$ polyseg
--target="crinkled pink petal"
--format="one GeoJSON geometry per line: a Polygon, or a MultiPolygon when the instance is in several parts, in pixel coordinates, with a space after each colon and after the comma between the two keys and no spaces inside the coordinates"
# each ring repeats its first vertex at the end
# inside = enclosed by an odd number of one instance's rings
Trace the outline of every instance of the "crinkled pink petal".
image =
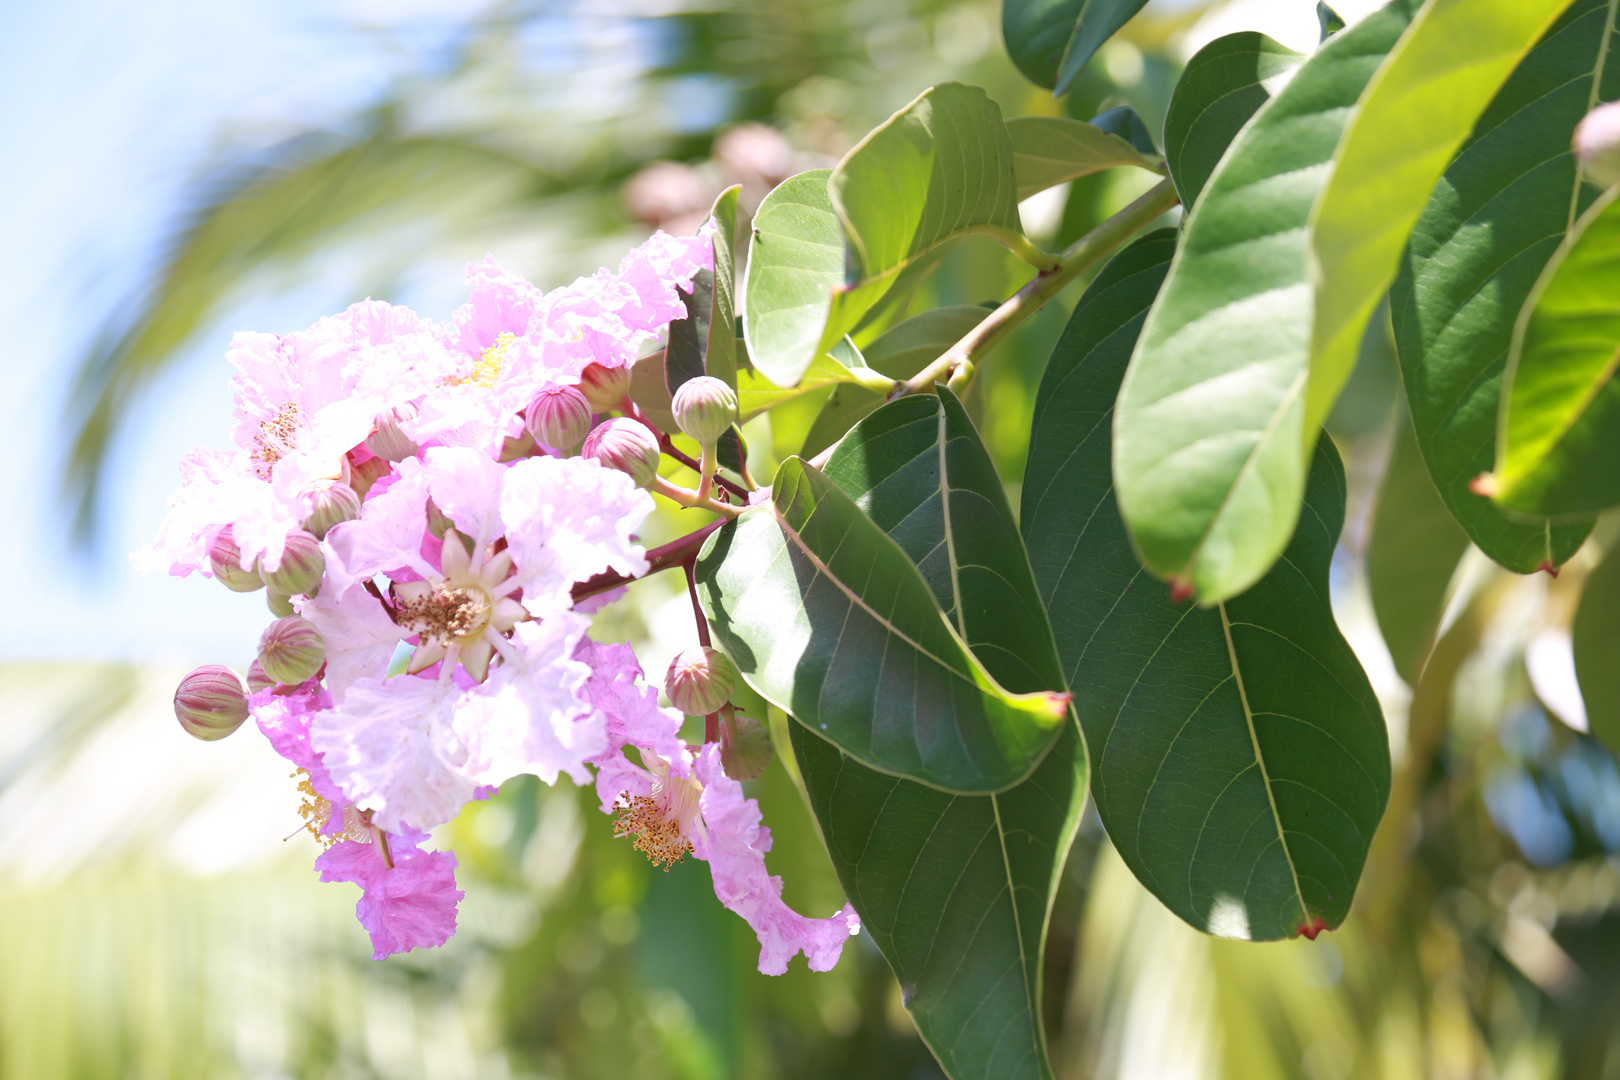
{"type": "Polygon", "coordinates": [[[482,548],[505,532],[501,514],[503,481],[507,472],[506,467],[487,456],[467,447],[436,447],[424,454],[430,494],[436,507],[454,522],[457,530],[474,541],[475,547],[482,548]]]}
{"type": "MultiPolygon", "coordinates": [[[[276,694],[276,688],[266,688],[249,696],[249,709],[257,725],[279,755],[307,773],[317,794],[337,808],[348,802],[341,790],[331,778],[320,757],[310,745],[309,731],[312,715],[332,705],[331,696],[323,689],[285,694],[276,694]]],[[[329,833],[341,831],[341,814],[334,814],[321,831],[329,833]]]]}
{"type": "Polygon", "coordinates": [[[521,623],[514,630],[500,664],[493,668],[486,683],[466,694],[456,706],[454,723],[460,739],[468,748],[467,774],[478,784],[497,785],[518,774],[532,774],[551,785],[560,773],[566,773],[579,785],[591,779],[584,762],[605,753],[607,745],[602,716],[591,709],[581,692],[590,668],[574,658],[575,648],[590,625],[586,617],[561,611],[544,620],[521,623]]]}
{"type": "Polygon", "coordinates": [[[393,569],[406,565],[426,577],[436,569],[422,558],[421,551],[426,530],[426,504],[428,496],[428,477],[422,462],[413,458],[397,463],[398,478],[378,494],[368,493],[359,518],[332,527],[325,540],[328,580],[341,590],[393,569]]]}
{"type": "Polygon", "coordinates": [[[468,266],[466,280],[474,287],[467,303],[453,314],[451,339],[457,348],[466,355],[476,357],[493,344],[502,332],[522,336],[527,332],[531,319],[544,300],[541,291],[520,275],[503,269],[492,255],[468,266]]]}
{"type": "Polygon", "coordinates": [[[263,557],[270,566],[278,565],[287,537],[308,513],[308,501],[282,498],[270,485],[252,474],[243,453],[201,447],[181,459],[182,486],[167,499],[170,508],[152,544],[130,556],[139,573],[162,571],[182,577],[197,569],[210,576],[209,547],[225,525],[231,525],[246,566],[263,557]]]}
{"type": "Polygon", "coordinates": [[[390,836],[390,853],[395,865],[386,867],[378,845],[346,840],[338,843],[318,857],[315,864],[323,882],[355,882],[364,890],[356,908],[357,916],[371,937],[376,961],[415,948],[429,948],[441,945],[455,933],[458,904],[465,894],[457,888],[454,873],[458,861],[452,852],[422,852],[403,837],[390,836]]]}
{"type": "Polygon", "coordinates": [[[769,830],[763,827],[757,802],[744,796],[741,785],[724,774],[717,744],[708,744],[696,755],[695,772],[704,787],[699,801],[704,825],[691,836],[694,856],[709,863],[715,891],[722,904],[746,920],[760,941],[759,971],[771,975],[784,974],[789,960],[802,950],[812,971],[828,971],[837,963],[846,940],[859,932],[860,918],[848,903],[836,915],[823,919],[808,918],[793,911],[781,900],[782,880],[767,871],[764,857],[772,845],[769,830]]]}
{"type": "Polygon", "coordinates": [[[525,606],[539,618],[571,604],[570,588],[575,583],[610,570],[632,577],[645,573],[648,563],[633,536],[655,504],[627,475],[584,458],[533,457],[518,461],[506,472],[499,516],[505,520],[508,548],[523,584],[525,606]]]}
{"type": "Polygon", "coordinates": [[[624,257],[619,267],[618,278],[634,292],[637,301],[620,307],[619,313],[624,322],[633,329],[658,330],[671,321],[685,316],[685,307],[676,289],[691,292],[693,279],[699,271],[713,268],[713,225],[711,221],[693,237],[678,238],[659,231],[624,257]]]}
{"type": "Polygon", "coordinates": [[[603,812],[610,812],[620,793],[647,794],[647,772],[627,758],[622,749],[631,745],[669,761],[672,776],[689,776],[689,753],[678,735],[685,718],[673,709],[659,708],[657,687],[637,685],[643,673],[629,645],[595,643],[587,638],[581,640],[574,656],[592,669],[583,691],[589,704],[603,716],[608,749],[590,762],[597,766],[597,792],[603,812]]]}
{"type": "Polygon", "coordinates": [[[298,613],[313,623],[322,636],[326,650],[325,682],[334,699],[341,700],[349,686],[359,678],[382,678],[399,643],[408,636],[408,632],[395,624],[380,601],[361,585],[354,585],[341,592],[329,581],[316,597],[299,601],[298,613]]]}
{"type": "Polygon", "coordinates": [[[373,821],[390,832],[404,825],[428,830],[454,818],[472,797],[475,785],[465,774],[466,750],[453,733],[451,711],[462,690],[454,683],[409,675],[389,679],[358,679],[334,707],[314,715],[310,727],[310,742],[349,801],[361,810],[373,810],[373,821]]]}

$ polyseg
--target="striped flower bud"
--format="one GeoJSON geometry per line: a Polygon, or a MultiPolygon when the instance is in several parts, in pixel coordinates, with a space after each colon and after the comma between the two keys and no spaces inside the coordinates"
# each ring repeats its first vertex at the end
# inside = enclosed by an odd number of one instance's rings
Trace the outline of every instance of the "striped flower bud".
{"type": "Polygon", "coordinates": [[[188,734],[203,741],[215,741],[232,734],[249,716],[246,692],[240,677],[230,668],[220,665],[207,665],[196,669],[183,678],[174,696],[174,709],[179,723],[188,734]]]}
{"type": "Polygon", "coordinates": [[[240,551],[234,540],[231,526],[227,525],[217,536],[210,548],[210,562],[214,577],[235,592],[251,592],[263,587],[264,583],[256,569],[242,569],[240,551]]]}
{"type": "Polygon", "coordinates": [[[1620,102],[1613,102],[1598,107],[1586,115],[1576,128],[1573,139],[1573,149],[1582,168],[1589,178],[1607,188],[1620,181],[1620,102]]]}
{"type": "Polygon", "coordinates": [[[581,391],[571,386],[548,384],[540,389],[530,404],[525,414],[527,430],[538,444],[558,450],[570,451],[580,446],[591,429],[592,408],[590,403],[581,391]]]}
{"type": "Polygon", "coordinates": [[[736,669],[728,657],[713,648],[699,646],[683,651],[672,660],[665,677],[665,691],[672,704],[682,712],[691,715],[707,715],[717,712],[729,700],[736,681],[736,669]]]}
{"type": "Polygon", "coordinates": [[[259,642],[258,661],[266,675],[277,683],[288,685],[298,685],[313,677],[325,662],[324,641],[315,626],[307,620],[295,615],[279,619],[266,628],[259,642]]]}
{"type": "Polygon", "coordinates": [[[273,590],[267,590],[266,600],[269,611],[278,618],[294,615],[296,610],[292,605],[290,596],[273,590]]]}
{"type": "Polygon", "coordinates": [[[358,518],[361,510],[361,500],[352,487],[340,482],[327,480],[317,482],[308,492],[312,501],[312,510],[308,518],[303,522],[303,526],[319,540],[324,540],[329,530],[337,524],[358,518]]]}
{"type": "Polygon", "coordinates": [[[724,381],[708,376],[698,376],[688,380],[677,389],[672,402],[673,414],[682,431],[700,444],[712,445],[740,418],[737,394],[724,381]]]}
{"type": "Polygon", "coordinates": [[[400,423],[414,419],[418,414],[418,408],[412,404],[406,404],[384,412],[375,417],[375,432],[362,443],[371,453],[382,459],[397,462],[415,456],[419,451],[419,446],[403,432],[400,423]]]}
{"type": "Polygon", "coordinates": [[[324,556],[317,540],[308,532],[297,530],[288,535],[280,564],[276,570],[260,570],[265,583],[271,590],[288,596],[300,594],[310,596],[316,595],[325,567],[324,556]]]}
{"type": "Polygon", "coordinates": [[[657,475],[660,453],[658,442],[643,424],[627,418],[616,418],[594,428],[585,440],[582,452],[584,456],[596,460],[605,466],[625,473],[632,477],[638,487],[645,488],[651,486],[657,475]]]}
{"type": "Polygon", "coordinates": [[[724,773],[733,780],[744,781],[756,779],[763,774],[774,752],[774,748],[768,733],[756,719],[736,712],[730,705],[722,707],[722,722],[720,726],[720,754],[724,773]]]}
{"type": "Polygon", "coordinates": [[[257,659],[250,664],[246,678],[247,689],[250,695],[275,685],[274,681],[270,679],[257,659]]]}
{"type": "Polygon", "coordinates": [[[594,361],[584,369],[581,376],[580,389],[594,411],[602,412],[619,407],[630,390],[631,368],[627,366],[608,367],[594,361]]]}

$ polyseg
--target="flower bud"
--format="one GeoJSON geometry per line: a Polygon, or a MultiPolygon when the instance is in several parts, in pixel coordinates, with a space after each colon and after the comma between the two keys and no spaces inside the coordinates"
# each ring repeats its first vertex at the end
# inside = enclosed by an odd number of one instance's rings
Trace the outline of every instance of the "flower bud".
{"type": "Polygon", "coordinates": [[[740,418],[737,394],[724,381],[708,376],[698,376],[688,380],[678,388],[673,398],[672,407],[675,418],[682,431],[702,445],[712,445],[740,418]]]}
{"type": "Polygon", "coordinates": [[[763,774],[773,754],[774,749],[769,734],[757,720],[737,712],[730,705],[722,707],[722,722],[720,728],[720,753],[723,769],[727,776],[738,782],[756,779],[763,774]]]}
{"type": "Polygon", "coordinates": [[[246,692],[239,676],[229,668],[221,665],[207,665],[191,671],[180,683],[174,697],[174,708],[179,723],[188,734],[203,741],[214,741],[231,735],[249,716],[246,692]]]}
{"type": "Polygon", "coordinates": [[[267,627],[260,639],[258,660],[265,674],[275,682],[286,685],[298,685],[313,677],[321,668],[325,661],[324,642],[319,632],[311,622],[295,615],[279,619],[267,627]]]}
{"type": "Polygon", "coordinates": [[[608,367],[594,361],[584,369],[581,376],[580,389],[594,411],[603,412],[620,406],[630,389],[631,377],[631,368],[627,366],[608,367]]]}
{"type": "Polygon", "coordinates": [[[645,488],[651,486],[657,475],[660,453],[658,442],[647,428],[639,422],[626,418],[616,418],[594,428],[586,438],[582,452],[585,457],[595,459],[603,465],[630,475],[638,487],[645,488]]]}
{"type": "Polygon", "coordinates": [[[263,587],[264,583],[256,569],[242,569],[240,551],[234,540],[232,527],[227,525],[217,536],[210,548],[210,560],[214,577],[235,592],[251,592],[263,587]]]}
{"type": "Polygon", "coordinates": [[[256,658],[250,665],[246,678],[247,687],[250,695],[275,685],[274,681],[267,675],[259,662],[256,658]]]}
{"type": "Polygon", "coordinates": [[[419,451],[419,446],[403,432],[400,423],[417,418],[419,409],[414,405],[408,403],[379,414],[375,419],[375,432],[364,441],[363,445],[373,454],[380,458],[396,462],[415,456],[419,451]]]}
{"type": "Polygon", "coordinates": [[[729,700],[736,681],[736,669],[728,657],[714,649],[700,646],[683,651],[673,659],[666,674],[665,691],[671,702],[680,711],[689,715],[708,715],[716,712],[729,700]]]}
{"type": "Polygon", "coordinates": [[[526,429],[540,445],[570,452],[581,444],[591,429],[592,407],[584,394],[574,387],[548,384],[539,390],[527,409],[526,416],[526,429]]]}
{"type": "Polygon", "coordinates": [[[1580,164],[1588,177],[1604,187],[1620,182],[1620,101],[1599,106],[1584,117],[1576,128],[1573,139],[1573,149],[1580,164]]]}
{"type": "Polygon", "coordinates": [[[316,595],[325,567],[324,556],[317,540],[308,532],[297,530],[288,535],[280,564],[276,570],[261,570],[261,576],[270,589],[288,596],[300,594],[310,596],[316,595]]]}
{"type": "Polygon", "coordinates": [[[295,609],[292,604],[290,596],[273,590],[267,590],[267,606],[271,613],[279,618],[295,614],[295,609]]]}
{"type": "Polygon", "coordinates": [[[339,481],[317,481],[308,492],[311,498],[313,508],[308,518],[303,522],[303,526],[319,540],[324,540],[328,531],[337,524],[358,518],[362,501],[351,487],[339,481]]]}

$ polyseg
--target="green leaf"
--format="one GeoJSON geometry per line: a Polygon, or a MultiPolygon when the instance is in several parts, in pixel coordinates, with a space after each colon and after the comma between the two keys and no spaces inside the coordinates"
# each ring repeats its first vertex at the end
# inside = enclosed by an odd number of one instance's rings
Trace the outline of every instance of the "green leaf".
{"type": "Polygon", "coordinates": [[[1165,155],[1183,205],[1191,209],[1220,159],[1244,125],[1306,58],[1261,33],[1245,32],[1222,36],[1204,47],[1189,60],[1176,85],[1165,120],[1165,155]]]}
{"type": "Polygon", "coordinates": [[[1174,604],[1135,559],[1112,495],[1109,432],[1117,389],[1176,244],[1173,230],[1160,230],[1140,238],[1114,258],[1083,295],[1051,358],[1037,398],[1024,490],[1022,529],[1091,754],[1095,803],[1115,846],[1143,883],[1183,920],[1212,933],[1265,941],[1342,923],[1391,787],[1387,736],[1374,692],[1332,618],[1327,574],[1344,511],[1344,474],[1329,439],[1317,446],[1299,528],[1277,566],[1247,593],[1207,610],[1174,604]]]}
{"type": "Polygon", "coordinates": [[[782,403],[834,384],[851,383],[884,395],[893,388],[894,380],[873,371],[852,341],[847,337],[834,345],[830,351],[819,354],[794,385],[785,388],[777,385],[756,371],[741,368],[737,375],[740,416],[744,423],[782,403]]]}
{"type": "Polygon", "coordinates": [[[1409,685],[1415,685],[1435,641],[1449,584],[1468,543],[1468,536],[1449,514],[1424,465],[1409,416],[1403,408],[1397,422],[1394,446],[1376,500],[1367,551],[1367,568],[1371,598],[1378,625],[1399,674],[1409,685]]]}
{"type": "MultiPolygon", "coordinates": [[[[928,310],[890,327],[868,345],[864,355],[868,365],[880,374],[897,380],[911,378],[969,332],[988,315],[988,309],[977,306],[949,306],[928,310]]],[[[857,422],[881,406],[887,398],[885,392],[854,383],[847,383],[835,389],[816,418],[800,452],[806,458],[813,457],[837,441],[857,422]]]]}
{"type": "Polygon", "coordinates": [[[665,371],[665,354],[663,350],[640,357],[632,368],[630,394],[632,400],[655,426],[666,432],[679,432],[672,411],[672,396],[665,371]]]}
{"type": "Polygon", "coordinates": [[[1325,41],[1333,35],[1345,29],[1346,24],[1343,18],[1331,7],[1326,3],[1319,0],[1316,9],[1319,25],[1319,41],[1325,41]]]}
{"type": "Polygon", "coordinates": [[[1392,316],[1409,404],[1425,461],[1447,507],[1486,555],[1512,570],[1529,573],[1541,565],[1559,566],[1577,549],[1591,526],[1526,525],[1509,519],[1485,497],[1471,492],[1468,484],[1493,465],[1500,385],[1516,319],[1532,288],[1572,221],[1597,192],[1582,187],[1570,149],[1570,133],[1596,100],[1620,97],[1620,65],[1603,62],[1620,50],[1613,31],[1617,0],[1575,0],[1504,84],[1437,185],[1413,231],[1401,271],[1391,289],[1392,316]]]}
{"type": "Polygon", "coordinates": [[[1439,178],[1501,86],[1571,0],[1428,0],[1368,87],[1339,145],[1336,165],[1315,210],[1311,234],[1314,300],[1305,414],[1306,431],[1313,430],[1325,419],[1354,366],[1365,326],[1397,273],[1403,249],[1439,178]]]}
{"type": "MultiPolygon", "coordinates": [[[[866,768],[799,724],[792,725],[792,741],[805,785],[843,888],[892,968],[920,1033],[952,1078],[1032,1079],[1051,1076],[1042,1032],[1041,983],[1045,929],[1062,867],[1087,793],[1084,745],[1072,716],[1055,745],[1028,781],[995,796],[955,796],[866,768]]],[[[985,448],[952,393],[943,390],[938,401],[925,397],[902,399],[864,420],[829,459],[827,476],[872,513],[911,558],[993,674],[1013,689],[1036,689],[1059,677],[1057,656],[1002,488],[985,448]],[[982,558],[1009,572],[1006,577],[974,566],[982,558]],[[958,525],[947,542],[947,521],[958,525]],[[1005,552],[1020,551],[1016,564],[1005,552]]]]}
{"type": "Polygon", "coordinates": [[[1620,753],[1620,666],[1614,661],[1620,645],[1620,546],[1608,553],[1586,579],[1573,625],[1573,648],[1576,673],[1587,715],[1590,733],[1613,751],[1620,753]]]}
{"type": "Polygon", "coordinates": [[[1113,448],[1118,499],[1133,539],[1149,569],[1207,605],[1241,594],[1270,568],[1294,531],[1320,420],[1307,423],[1306,393],[1311,327],[1310,221],[1331,172],[1335,148],[1368,82],[1411,20],[1417,0],[1397,0],[1354,27],[1330,38],[1239,133],[1187,217],[1182,245],[1141,336],[1120,396],[1113,448]]]}
{"type": "Polygon", "coordinates": [[[1099,48],[1133,16],[1145,6],[1148,0],[1004,0],[1002,14],[1003,37],[1010,57],[1025,76],[1038,85],[1052,89],[1061,96],[1099,48]]]}
{"type": "Polygon", "coordinates": [[[831,170],[812,170],[789,178],[766,195],[753,220],[745,288],[749,361],[763,378],[778,387],[793,388],[822,354],[820,343],[834,290],[842,286],[844,277],[844,236],[826,186],[831,170]]]}
{"type": "Polygon", "coordinates": [[[1072,118],[1031,116],[1010,118],[1005,125],[1012,145],[1018,197],[1020,201],[1040,191],[1074,179],[1117,167],[1134,167],[1159,173],[1161,163],[1145,155],[1127,140],[1093,125],[1072,118]]]}
{"type": "Polygon", "coordinates": [[[704,375],[718,378],[736,388],[737,342],[734,309],[734,263],[733,252],[740,185],[732,185],[716,199],[709,219],[715,223],[713,271],[701,271],[695,276],[692,294],[681,293],[688,312],[687,318],[670,323],[667,340],[665,372],[671,396],[688,379],[704,375]]]}
{"type": "Polygon", "coordinates": [[[1620,384],[1613,379],[1620,354],[1620,244],[1620,188],[1609,191],[1582,216],[1551,260],[1521,313],[1507,363],[1498,435],[1494,501],[1507,510],[1539,515],[1589,514],[1620,502],[1620,384]]]}
{"type": "Polygon", "coordinates": [[[823,473],[790,456],[777,471],[770,499],[711,536],[698,561],[699,592],[713,631],[752,688],[869,766],[955,792],[986,792],[1004,789],[1027,777],[1056,739],[1066,710],[1060,682],[1034,693],[1011,694],[994,680],[941,611],[928,585],[904,553],[823,473]]]}

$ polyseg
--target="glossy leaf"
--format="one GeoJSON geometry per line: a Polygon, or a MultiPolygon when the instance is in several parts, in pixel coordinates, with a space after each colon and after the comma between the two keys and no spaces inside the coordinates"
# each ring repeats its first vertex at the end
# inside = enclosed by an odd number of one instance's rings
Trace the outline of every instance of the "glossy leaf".
{"type": "MultiPolygon", "coordinates": [[[[775,475],[771,498],[709,538],[697,565],[701,599],[714,633],[752,688],[867,765],[956,792],[990,792],[1011,786],[1028,775],[1056,739],[1066,709],[1060,683],[1027,695],[1009,693],[992,678],[939,608],[934,595],[909,559],[832,481],[797,458],[788,458],[775,475]]],[[[1024,558],[1016,548],[1002,558],[1024,558]]]]}
{"type": "Polygon", "coordinates": [[[1437,185],[1414,228],[1402,267],[1390,291],[1393,321],[1409,404],[1422,453],[1443,500],[1476,545],[1495,561],[1519,573],[1561,564],[1578,548],[1591,525],[1553,526],[1516,523],[1468,485],[1493,465],[1500,384],[1516,319],[1524,302],[1569,225],[1598,192],[1581,185],[1570,149],[1571,132],[1594,100],[1620,97],[1620,66],[1615,65],[1614,0],[1575,0],[1504,84],[1437,185]]]}
{"type": "Polygon", "coordinates": [[[1585,581],[1572,632],[1575,669],[1586,711],[1590,733],[1613,751],[1620,753],[1620,664],[1616,664],[1616,654],[1620,649],[1620,548],[1606,553],[1604,559],[1585,581]]]}
{"type": "Polygon", "coordinates": [[[1008,53],[1021,72],[1033,82],[1061,96],[1099,48],[1132,17],[1145,6],[1148,0],[1004,0],[1002,10],[1003,36],[1008,53]]]}
{"type": "Polygon", "coordinates": [[[1171,229],[1142,237],[1115,257],[1083,295],[1052,356],[1038,395],[1024,488],[1022,529],[1091,754],[1095,803],[1115,846],[1140,880],[1183,920],[1212,934],[1266,940],[1339,925],[1344,920],[1391,785],[1388,743],[1377,699],[1332,617],[1328,566],[1344,512],[1344,474],[1330,440],[1322,440],[1313,459],[1304,513],[1281,561],[1247,593],[1207,610],[1174,603],[1136,560],[1115,504],[1111,481],[1109,432],[1117,389],[1176,244],[1171,229]]]}
{"type": "Polygon", "coordinates": [[[1377,495],[1367,550],[1367,569],[1371,598],[1378,625],[1400,677],[1414,686],[1434,643],[1449,585],[1469,538],[1448,512],[1424,465],[1409,416],[1402,410],[1397,422],[1394,447],[1377,495]]]}
{"type": "Polygon", "coordinates": [[[1336,165],[1315,210],[1311,233],[1313,316],[1305,410],[1306,431],[1320,426],[1352,371],[1366,324],[1395,277],[1407,240],[1436,183],[1502,84],[1571,0],[1428,0],[1365,92],[1340,143],[1336,165]]]}
{"type": "MultiPolygon", "coordinates": [[[[868,769],[797,723],[791,733],[802,777],[843,888],[893,969],[920,1033],[952,1077],[1017,1079],[1050,1076],[1041,1029],[1041,974],[1045,929],[1061,868],[1087,792],[1084,747],[1072,715],[1057,743],[1029,780],[996,796],[954,796],[868,769]]],[[[826,474],[873,516],[905,550],[990,671],[1010,689],[1036,689],[1060,678],[1056,651],[1026,562],[1006,577],[975,567],[983,559],[1005,564],[1002,552],[1023,547],[994,467],[964,411],[949,390],[938,398],[904,398],[864,420],[830,457],[826,474]],[[954,542],[947,541],[947,522],[955,523],[954,542]]]]}
{"type": "Polygon", "coordinates": [[[1258,32],[1242,32],[1222,36],[1201,49],[1188,62],[1175,87],[1165,120],[1165,156],[1183,206],[1192,207],[1218,162],[1240,130],[1307,58],[1258,32]]]}
{"type": "Polygon", "coordinates": [[[1620,355],[1620,215],[1620,189],[1611,190],[1581,218],[1552,259],[1524,307],[1508,358],[1498,434],[1494,501],[1509,510],[1548,516],[1596,512],[1620,501],[1620,383],[1613,381],[1620,355]]]}
{"type": "Polygon", "coordinates": [[[854,343],[846,337],[814,360],[794,385],[785,388],[777,385],[755,370],[742,369],[737,374],[740,415],[744,422],[770,410],[777,405],[830,385],[848,383],[867,387],[882,395],[893,387],[893,381],[872,370],[854,343]]]}
{"type": "Polygon", "coordinates": [[[1129,105],[1120,105],[1104,111],[1093,117],[1090,123],[1106,134],[1111,134],[1127,142],[1143,155],[1156,159],[1162,157],[1145,122],[1135,108],[1129,105]]]}
{"type": "Polygon", "coordinates": [[[709,218],[714,224],[714,268],[697,273],[692,293],[681,293],[689,315],[670,324],[667,337],[665,372],[671,396],[686,380],[706,374],[736,387],[737,343],[734,310],[734,242],[740,185],[733,185],[717,197],[709,218]]]}
{"type": "Polygon", "coordinates": [[[1114,436],[1114,466],[1120,505],[1137,548],[1152,571],[1207,605],[1242,593],[1270,568],[1294,531],[1318,426],[1305,423],[1311,318],[1310,219],[1331,173],[1335,148],[1363,90],[1412,17],[1417,0],[1399,0],[1330,39],[1239,134],[1188,215],[1181,249],[1149,317],[1121,391],[1114,436]]]}
{"type": "Polygon", "coordinates": [[[826,188],[830,170],[813,170],[790,177],[765,196],[753,219],[745,286],[749,357],[753,368],[771,384],[785,388],[794,387],[820,355],[820,343],[833,293],[844,281],[844,237],[826,188]]]}
{"type": "Polygon", "coordinates": [[[1134,167],[1157,172],[1160,165],[1125,139],[1085,122],[1065,117],[1034,117],[1013,117],[1005,122],[1013,150],[1017,197],[1020,201],[1040,191],[1080,177],[1118,167],[1134,167]]]}
{"type": "MultiPolygon", "coordinates": [[[[873,340],[864,352],[867,364],[881,375],[898,379],[909,379],[971,330],[988,315],[988,309],[977,306],[948,306],[928,310],[894,325],[873,340]]],[[[857,422],[881,406],[887,398],[883,391],[855,383],[846,383],[835,388],[815,420],[805,440],[801,454],[809,459],[836,442],[857,422]]]]}

